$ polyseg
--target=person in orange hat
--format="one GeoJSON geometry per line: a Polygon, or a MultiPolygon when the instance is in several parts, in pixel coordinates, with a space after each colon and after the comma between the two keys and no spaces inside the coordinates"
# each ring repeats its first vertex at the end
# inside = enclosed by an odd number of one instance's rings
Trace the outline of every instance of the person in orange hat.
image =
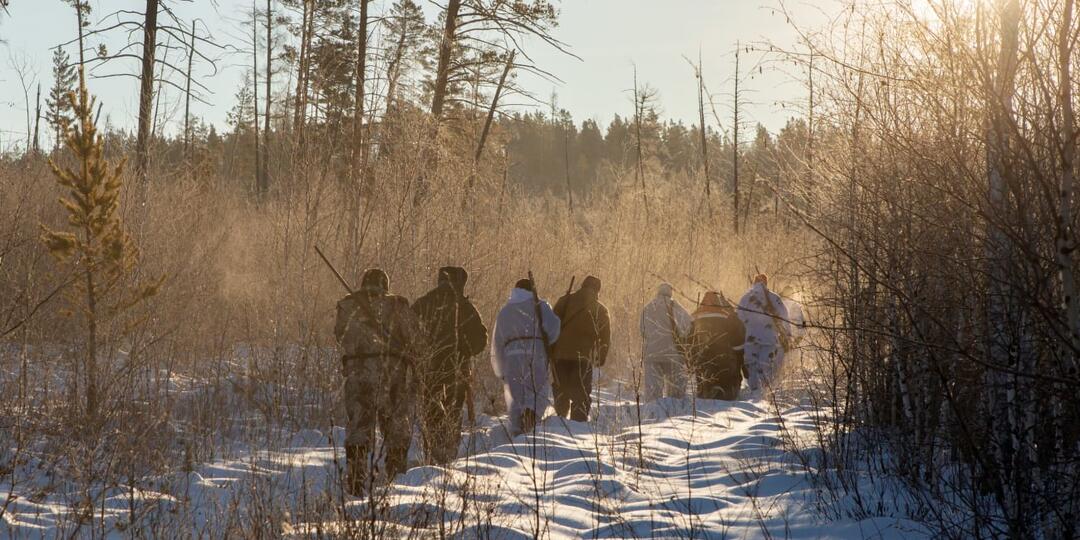
{"type": "Polygon", "coordinates": [[[696,397],[703,399],[737,400],[743,378],[743,360],[742,347],[745,337],[744,325],[737,316],[734,307],[719,292],[711,291],[706,293],[698,308],[694,313],[691,328],[691,365],[697,388],[696,397]]]}

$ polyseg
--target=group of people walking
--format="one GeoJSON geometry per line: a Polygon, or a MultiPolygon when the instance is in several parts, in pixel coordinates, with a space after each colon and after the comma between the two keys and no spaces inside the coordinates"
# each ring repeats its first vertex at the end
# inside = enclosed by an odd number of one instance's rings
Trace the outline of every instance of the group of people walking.
{"type": "Polygon", "coordinates": [[[783,368],[785,353],[795,347],[806,331],[802,307],[793,297],[795,292],[788,286],[780,296],[769,290],[767,275],[759,274],[737,305],[733,305],[721,292],[707,291],[692,315],[674,298],[672,285],[664,283],[659,286],[655,297],[643,310],[640,323],[644,364],[644,401],[650,401],[663,397],[682,397],[686,395],[689,378],[693,378],[696,396],[703,399],[736,400],[745,377],[752,391],[771,386],[783,368]]]}
{"type": "MultiPolygon", "coordinates": [[[[389,276],[379,268],[365,271],[359,289],[338,302],[334,334],[341,348],[347,421],[345,448],[348,469],[346,488],[355,495],[371,489],[377,463],[382,459],[386,479],[405,471],[412,432],[412,402],[418,393],[421,442],[429,463],[445,465],[457,457],[464,411],[472,417],[472,357],[481,353],[488,343],[488,331],[479,312],[465,294],[468,275],[463,267],[440,267],[435,288],[412,303],[390,292],[389,276]],[[376,426],[382,433],[383,445],[374,452],[376,426]]],[[[760,275],[736,307],[718,292],[708,292],[692,315],[674,299],[671,285],[660,284],[656,298],[645,306],[641,315],[646,400],[685,395],[688,377],[693,377],[699,398],[736,400],[745,374],[752,390],[771,384],[782,366],[784,353],[801,334],[801,315],[793,320],[787,303],[767,288],[767,277],[760,275]]],[[[531,276],[515,283],[491,330],[491,366],[503,385],[511,436],[532,431],[552,402],[557,415],[577,421],[589,420],[594,369],[604,365],[612,342],[608,309],[600,302],[601,280],[588,275],[576,291],[571,289],[552,306],[538,296],[531,276]]]]}

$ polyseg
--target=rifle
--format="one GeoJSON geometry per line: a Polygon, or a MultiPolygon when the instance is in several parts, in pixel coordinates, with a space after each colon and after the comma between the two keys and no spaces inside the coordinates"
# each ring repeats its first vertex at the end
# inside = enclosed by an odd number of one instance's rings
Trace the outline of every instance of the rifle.
{"type": "Polygon", "coordinates": [[[316,252],[333,273],[349,294],[352,294],[354,291],[347,281],[342,276],[328,259],[316,244],[313,248],[316,252]]]}
{"type": "MultiPolygon", "coordinates": [[[[573,291],[574,281],[575,283],[576,276],[572,275],[566,294],[566,295],[570,295],[573,291]]],[[[535,289],[535,285],[534,283],[534,287],[535,289]]]]}
{"type": "Polygon", "coordinates": [[[544,349],[548,359],[550,360],[552,351],[550,339],[543,325],[543,318],[537,289],[538,289],[536,280],[534,278],[533,274],[530,269],[527,274],[529,280],[532,284],[533,292],[532,290],[534,313],[536,318],[540,336],[543,343],[544,349]]]}
{"type": "MultiPolygon", "coordinates": [[[[316,252],[346,290],[351,296],[355,291],[336,269],[317,245],[314,248],[316,252]]],[[[385,330],[375,324],[376,318],[372,312],[369,305],[361,302],[360,307],[367,319],[367,324],[377,331],[381,332],[385,330]]],[[[406,363],[407,367],[415,371],[416,367],[412,359],[405,356],[399,357],[406,363]]],[[[391,327],[388,337],[393,337],[395,328],[391,327]]],[[[399,339],[404,343],[405,339],[399,339]]]]}

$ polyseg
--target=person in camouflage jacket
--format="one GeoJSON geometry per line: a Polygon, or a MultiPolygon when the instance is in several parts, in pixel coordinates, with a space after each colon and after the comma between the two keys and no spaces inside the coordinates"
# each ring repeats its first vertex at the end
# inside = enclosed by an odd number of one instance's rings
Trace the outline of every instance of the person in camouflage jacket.
{"type": "Polygon", "coordinates": [[[412,397],[408,389],[408,370],[421,361],[426,342],[418,320],[405,297],[389,294],[389,278],[381,269],[370,269],[363,276],[360,289],[338,301],[334,333],[343,354],[342,363],[344,382],[343,398],[347,415],[345,451],[348,467],[346,487],[350,493],[357,496],[369,489],[381,457],[384,463],[385,479],[390,480],[407,469],[407,455],[411,440],[410,418],[412,397]],[[383,447],[374,448],[376,426],[382,431],[383,447]]]}

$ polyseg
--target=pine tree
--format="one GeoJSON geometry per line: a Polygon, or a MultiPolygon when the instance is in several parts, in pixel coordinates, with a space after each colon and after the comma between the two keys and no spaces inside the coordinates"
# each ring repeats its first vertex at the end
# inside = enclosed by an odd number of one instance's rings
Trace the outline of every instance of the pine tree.
{"type": "Polygon", "coordinates": [[[63,126],[71,122],[71,109],[68,94],[75,90],[77,79],[76,67],[71,63],[69,55],[61,48],[54,49],[52,61],[52,71],[54,83],[49,92],[46,102],[46,118],[50,126],[54,129],[55,135],[54,152],[59,149],[63,133],[63,126]]]}
{"type": "Polygon", "coordinates": [[[99,338],[108,334],[108,325],[118,315],[156,293],[160,280],[148,286],[132,286],[129,278],[138,261],[138,250],[125,231],[118,208],[123,175],[124,159],[114,165],[104,158],[104,138],[98,131],[93,114],[95,100],[89,97],[84,80],[80,77],[78,92],[68,94],[68,108],[75,114],[76,122],[63,121],[61,125],[63,138],[74,159],[74,167],[62,167],[50,158],[50,165],[59,185],[68,190],[68,196],[59,200],[68,213],[67,227],[55,230],[43,225],[42,241],[57,261],[70,267],[76,278],[67,294],[74,312],[81,313],[86,325],[86,355],[80,370],[85,380],[85,411],[87,419],[94,420],[102,402],[100,368],[98,362],[99,338]]]}

